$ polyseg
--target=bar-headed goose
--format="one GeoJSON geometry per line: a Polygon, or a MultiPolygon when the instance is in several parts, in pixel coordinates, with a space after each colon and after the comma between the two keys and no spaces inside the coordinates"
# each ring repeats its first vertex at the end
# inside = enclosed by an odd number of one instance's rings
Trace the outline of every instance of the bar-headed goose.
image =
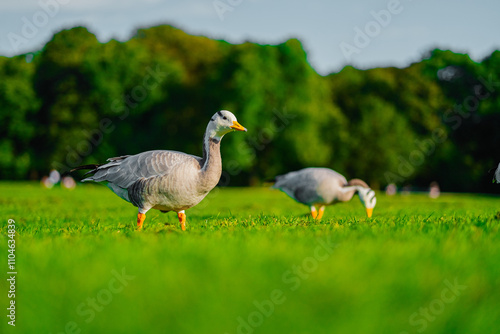
{"type": "Polygon", "coordinates": [[[312,217],[316,219],[321,219],[326,205],[331,205],[336,203],[349,201],[354,195],[357,192],[362,203],[365,206],[368,217],[372,216],[373,209],[376,204],[375,192],[363,181],[359,179],[353,179],[348,182],[345,177],[333,170],[326,168],[307,168],[282,175],[276,177],[276,181],[273,187],[281,190],[297,201],[310,207],[311,211],[312,217]],[[319,211],[315,208],[319,206],[319,211]]]}
{"type": "Polygon", "coordinates": [[[159,150],[149,151],[134,155],[122,156],[108,159],[109,163],[98,165],[89,165],[77,167],[73,170],[86,169],[93,169],[86,173],[93,175],[81,181],[107,182],[107,186],[120,197],[138,207],[137,226],[141,229],[148,210],[157,209],[163,212],[173,211],[177,213],[182,230],[185,230],[186,217],[185,210],[196,205],[218,184],[222,170],[222,166],[220,150],[220,142],[223,136],[232,131],[248,131],[238,123],[236,118],[230,111],[222,110],[214,114],[207,126],[203,141],[203,158],[181,152],[165,150],[159,150]]]}

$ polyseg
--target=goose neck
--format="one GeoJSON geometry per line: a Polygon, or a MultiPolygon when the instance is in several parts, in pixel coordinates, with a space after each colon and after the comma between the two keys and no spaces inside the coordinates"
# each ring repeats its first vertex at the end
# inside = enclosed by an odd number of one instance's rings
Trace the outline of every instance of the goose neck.
{"type": "Polygon", "coordinates": [[[342,191],[339,197],[340,201],[345,201],[343,202],[350,201],[358,189],[358,187],[356,186],[344,186],[342,189],[342,191]]]}
{"type": "Polygon", "coordinates": [[[222,165],[220,151],[220,140],[216,138],[205,135],[204,139],[203,150],[203,156],[201,164],[201,179],[200,185],[203,190],[210,190],[217,185],[220,179],[222,170],[222,165]]]}

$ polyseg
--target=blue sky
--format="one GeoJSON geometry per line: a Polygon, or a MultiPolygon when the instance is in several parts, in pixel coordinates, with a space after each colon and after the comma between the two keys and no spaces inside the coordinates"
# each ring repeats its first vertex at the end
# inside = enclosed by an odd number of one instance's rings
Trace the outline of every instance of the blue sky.
{"type": "Polygon", "coordinates": [[[9,56],[39,49],[60,29],[84,24],[103,43],[112,38],[127,40],[138,27],[146,27],[164,23],[172,24],[192,34],[203,35],[236,43],[247,41],[268,44],[279,43],[293,37],[300,39],[308,53],[308,59],[320,74],[338,71],[348,63],[361,68],[380,66],[405,66],[420,59],[425,52],[434,47],[469,53],[474,60],[480,60],[496,49],[500,49],[500,0],[473,1],[469,0],[383,0],[337,1],[315,0],[300,1],[294,0],[169,0],[1,0],[0,5],[0,54],[9,56]]]}

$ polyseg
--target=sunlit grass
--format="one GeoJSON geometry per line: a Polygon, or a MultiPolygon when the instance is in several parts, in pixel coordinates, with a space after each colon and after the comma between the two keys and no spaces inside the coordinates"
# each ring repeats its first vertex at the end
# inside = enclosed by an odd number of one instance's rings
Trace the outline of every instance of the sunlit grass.
{"type": "MultiPolygon", "coordinates": [[[[31,183],[2,183],[0,187],[0,205],[4,222],[1,228],[1,254],[6,254],[5,226],[9,218],[15,219],[17,227],[18,315],[15,331],[19,333],[71,333],[67,329],[89,333],[418,333],[493,333],[495,328],[500,328],[500,276],[499,197],[445,194],[436,200],[420,195],[387,197],[379,193],[373,218],[368,219],[358,199],[327,208],[324,219],[318,222],[310,218],[306,207],[298,204],[279,191],[263,188],[217,189],[200,205],[187,211],[188,231],[181,231],[175,214],[149,211],[143,231],[135,231],[136,208],[120,199],[103,186],[93,185],[81,186],[72,191],[58,188],[48,190],[31,183]],[[461,288],[450,302],[443,301],[442,293],[456,279],[461,288]],[[121,285],[115,282],[116,274],[123,271],[130,277],[121,285]],[[110,284],[121,291],[111,293],[110,284]]],[[[3,320],[1,329],[11,329],[3,320]]],[[[5,295],[0,305],[7,305],[5,295]]]]}

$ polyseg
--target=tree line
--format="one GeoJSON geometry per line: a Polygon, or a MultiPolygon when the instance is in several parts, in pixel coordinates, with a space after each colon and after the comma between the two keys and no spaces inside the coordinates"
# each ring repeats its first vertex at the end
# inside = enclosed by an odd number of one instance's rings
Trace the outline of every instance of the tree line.
{"type": "Polygon", "coordinates": [[[475,62],[467,55],[439,49],[430,50],[420,61],[403,68],[377,68],[362,70],[347,66],[337,73],[321,76],[310,66],[300,41],[292,39],[277,45],[261,45],[248,42],[236,45],[200,36],[193,36],[171,26],[163,25],[137,31],[128,41],[101,43],[83,26],[57,32],[42,50],[9,58],[0,56],[0,179],[37,179],[53,168],[64,172],[80,164],[99,163],[110,157],[157,149],[170,149],[201,155],[203,133],[212,114],[219,109],[232,110],[249,132],[243,136],[226,137],[221,147],[224,169],[223,184],[239,185],[258,184],[272,179],[278,174],[309,166],[323,166],[335,169],[350,178],[360,177],[377,189],[391,183],[424,187],[437,180],[443,190],[495,192],[488,171],[500,162],[500,52],[496,51],[480,62],[475,62]]]}

